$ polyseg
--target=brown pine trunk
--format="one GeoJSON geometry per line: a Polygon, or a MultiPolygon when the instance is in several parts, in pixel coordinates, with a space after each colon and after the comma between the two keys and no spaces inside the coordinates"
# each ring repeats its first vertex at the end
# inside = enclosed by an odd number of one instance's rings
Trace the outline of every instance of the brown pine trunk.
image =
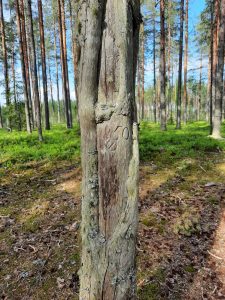
{"type": "Polygon", "coordinates": [[[182,73],[183,55],[183,32],[184,14],[184,0],[181,0],[180,3],[180,29],[179,48],[179,62],[178,79],[177,98],[177,112],[176,125],[176,129],[180,129],[181,127],[181,114],[182,96],[182,73]]]}
{"type": "Polygon", "coordinates": [[[60,107],[59,90],[59,80],[58,65],[57,48],[57,43],[56,30],[56,26],[55,17],[54,20],[54,51],[55,59],[56,75],[56,79],[57,95],[57,105],[58,119],[58,123],[62,122],[61,121],[60,112],[60,107]]]}
{"type": "Polygon", "coordinates": [[[33,24],[32,11],[31,4],[31,0],[26,0],[27,2],[27,15],[29,30],[30,50],[30,66],[31,70],[32,86],[33,95],[34,101],[33,100],[34,106],[34,112],[35,118],[34,118],[37,125],[38,131],[39,141],[43,141],[42,131],[41,114],[40,102],[39,93],[38,78],[37,71],[36,52],[34,36],[33,24]]]}
{"type": "Polygon", "coordinates": [[[2,114],[2,109],[0,104],[0,126],[1,130],[3,127],[3,123],[2,114]]]}
{"type": "Polygon", "coordinates": [[[143,120],[145,116],[145,86],[144,88],[145,82],[145,45],[144,28],[144,23],[142,23],[141,26],[141,119],[143,120]]]}
{"type": "Polygon", "coordinates": [[[154,121],[156,124],[157,120],[157,101],[156,80],[156,28],[155,19],[155,15],[154,13],[153,20],[153,75],[154,93],[154,101],[153,105],[154,115],[154,121]]]}
{"type": "Polygon", "coordinates": [[[42,0],[38,0],[38,9],[39,23],[40,39],[41,53],[42,73],[43,94],[45,110],[45,128],[46,130],[50,130],[49,110],[48,99],[48,87],[47,80],[46,61],[45,47],[44,28],[43,19],[42,4],[42,0]]]}
{"type": "Polygon", "coordinates": [[[197,120],[200,121],[201,115],[202,94],[202,54],[201,52],[200,61],[200,67],[199,82],[198,100],[197,111],[198,109],[197,114],[197,120]]]}
{"type": "Polygon", "coordinates": [[[63,89],[63,93],[65,104],[65,112],[66,116],[67,128],[72,128],[72,116],[71,105],[69,88],[68,73],[67,55],[66,40],[65,18],[64,5],[64,0],[57,0],[58,6],[58,12],[59,32],[60,40],[61,60],[62,71],[63,89]]]}
{"type": "Polygon", "coordinates": [[[166,70],[165,49],[165,4],[164,0],[160,0],[160,112],[161,120],[160,124],[161,126],[161,130],[165,131],[167,129],[166,126],[167,121],[166,114],[166,70]]]}
{"type": "Polygon", "coordinates": [[[5,25],[3,11],[3,7],[2,0],[0,0],[0,25],[1,33],[2,47],[3,63],[4,75],[5,87],[5,91],[6,105],[8,109],[7,116],[7,128],[8,126],[11,130],[11,126],[10,107],[10,86],[9,82],[8,65],[8,54],[6,42],[5,31],[5,25]]]}
{"type": "Polygon", "coordinates": [[[82,240],[82,256],[80,274],[80,299],[88,300],[107,300],[136,299],[136,272],[135,261],[136,253],[137,213],[138,209],[137,205],[138,155],[138,138],[137,117],[135,101],[135,82],[140,16],[140,6],[138,0],[130,2],[118,0],[100,0],[92,1],[93,7],[89,6],[87,1],[81,1],[78,18],[82,22],[77,29],[80,43],[79,64],[78,94],[80,102],[79,110],[82,146],[83,189],[82,210],[82,224],[81,228],[82,240]],[[80,38],[84,37],[84,43],[80,38]]]}
{"type": "Polygon", "coordinates": [[[28,86],[27,81],[26,70],[24,52],[23,33],[22,29],[21,10],[19,3],[19,0],[15,0],[16,13],[17,17],[17,29],[19,40],[19,46],[20,54],[21,66],[23,83],[24,97],[25,106],[26,124],[27,132],[30,133],[31,133],[31,122],[29,105],[28,86]]]}
{"type": "Polygon", "coordinates": [[[213,120],[213,126],[212,137],[213,137],[217,139],[221,138],[221,128],[222,112],[223,90],[224,57],[225,35],[225,0],[221,0],[219,10],[219,26],[217,26],[218,30],[217,34],[218,38],[218,42],[217,47],[218,51],[218,55],[216,59],[217,63],[216,69],[215,88],[215,106],[213,120]]]}
{"type": "Polygon", "coordinates": [[[188,102],[187,83],[187,78],[188,60],[188,50],[189,34],[188,29],[189,31],[189,0],[186,0],[186,4],[185,23],[185,43],[184,62],[184,97],[183,101],[184,105],[184,123],[186,124],[188,120],[188,102]]]}

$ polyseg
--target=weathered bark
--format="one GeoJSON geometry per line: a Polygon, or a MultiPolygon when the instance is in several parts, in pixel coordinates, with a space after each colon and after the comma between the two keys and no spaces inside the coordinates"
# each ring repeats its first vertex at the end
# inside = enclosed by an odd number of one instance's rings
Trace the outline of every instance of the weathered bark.
{"type": "Polygon", "coordinates": [[[43,139],[42,132],[41,113],[40,104],[39,91],[38,80],[37,71],[36,52],[34,36],[33,24],[32,11],[31,4],[31,0],[26,0],[27,2],[27,15],[29,30],[30,50],[30,64],[32,83],[32,88],[34,101],[34,111],[35,117],[34,119],[37,125],[39,140],[40,141],[44,140],[43,139]]]}
{"type": "Polygon", "coordinates": [[[115,0],[92,0],[90,5],[84,0],[80,5],[77,30],[79,39],[78,56],[79,60],[78,94],[80,102],[79,110],[81,131],[82,149],[83,185],[82,214],[82,257],[80,273],[80,299],[88,300],[101,299],[110,300],[135,299],[136,284],[135,252],[137,224],[137,217],[138,143],[137,115],[135,101],[135,79],[140,17],[140,5],[138,0],[127,1],[115,0]]]}
{"type": "Polygon", "coordinates": [[[6,44],[5,29],[5,25],[3,11],[3,7],[2,0],[0,0],[0,25],[1,35],[2,45],[3,63],[4,75],[5,87],[5,91],[6,105],[8,109],[7,116],[7,127],[11,128],[10,106],[10,86],[9,81],[8,62],[8,53],[6,44]]]}
{"type": "Polygon", "coordinates": [[[15,0],[16,13],[17,17],[17,30],[19,39],[19,43],[20,57],[22,74],[23,82],[24,98],[25,106],[26,124],[27,132],[30,133],[31,133],[31,123],[29,105],[29,101],[27,80],[25,63],[24,52],[23,36],[21,20],[21,12],[19,4],[19,0],[15,0]]]}
{"type": "Polygon", "coordinates": [[[161,130],[165,131],[167,129],[166,126],[167,121],[166,114],[166,70],[165,49],[165,4],[164,0],[160,0],[160,116],[161,116],[160,120],[161,130]]]}
{"type": "Polygon", "coordinates": [[[186,10],[185,17],[185,43],[184,62],[184,97],[183,101],[184,105],[184,122],[186,125],[188,118],[188,102],[187,83],[187,78],[188,60],[188,51],[189,33],[189,0],[186,0],[186,5],[185,12],[186,10]]]}
{"type": "Polygon", "coordinates": [[[183,32],[184,14],[184,0],[181,0],[180,3],[180,29],[179,48],[179,62],[178,79],[177,98],[177,112],[176,125],[176,129],[180,129],[181,127],[181,113],[182,95],[182,73],[183,55],[183,32]]]}
{"type": "Polygon", "coordinates": [[[225,35],[225,0],[221,0],[220,5],[220,14],[218,32],[218,50],[217,65],[216,69],[215,88],[215,105],[213,121],[213,126],[212,137],[215,138],[221,138],[221,128],[222,112],[223,90],[224,57],[225,35]]]}
{"type": "Polygon", "coordinates": [[[58,19],[59,27],[60,47],[61,61],[62,71],[63,89],[63,93],[65,104],[65,112],[66,116],[67,128],[72,128],[72,117],[71,104],[69,86],[68,72],[67,55],[66,37],[65,18],[64,4],[64,0],[57,0],[58,8],[58,19]]]}
{"type": "Polygon", "coordinates": [[[42,0],[38,0],[38,7],[39,23],[40,39],[41,53],[42,73],[43,94],[45,110],[45,128],[46,130],[50,130],[49,110],[48,99],[48,87],[47,80],[46,61],[45,47],[44,28],[43,19],[42,4],[42,0]]]}

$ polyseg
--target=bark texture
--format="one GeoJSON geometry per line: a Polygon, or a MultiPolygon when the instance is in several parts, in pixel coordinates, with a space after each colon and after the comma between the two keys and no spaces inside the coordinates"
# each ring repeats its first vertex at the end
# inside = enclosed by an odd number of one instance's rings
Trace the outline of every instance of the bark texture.
{"type": "Polygon", "coordinates": [[[213,128],[212,137],[217,138],[221,138],[221,131],[222,111],[223,93],[223,89],[224,57],[225,33],[225,0],[221,0],[220,5],[220,14],[221,12],[220,18],[218,34],[218,51],[217,66],[216,70],[215,89],[215,106],[213,122],[213,128]]]}
{"type": "Polygon", "coordinates": [[[136,287],[135,249],[137,225],[138,165],[139,161],[138,148],[138,135],[137,116],[135,100],[135,82],[140,16],[140,5],[138,0],[129,1],[113,0],[91,0],[89,1],[80,1],[78,5],[77,34],[77,56],[79,60],[78,95],[80,102],[79,110],[82,145],[83,190],[82,209],[82,263],[80,271],[80,298],[85,300],[100,299],[135,299],[136,287]]]}
{"type": "Polygon", "coordinates": [[[166,126],[167,119],[166,116],[166,69],[165,48],[165,4],[164,0],[160,0],[160,112],[161,120],[160,124],[161,126],[161,130],[165,131],[167,129],[166,126]]]}
{"type": "Polygon", "coordinates": [[[184,0],[181,0],[180,3],[180,29],[179,48],[179,62],[178,79],[177,98],[177,111],[176,128],[179,129],[181,128],[181,113],[182,95],[182,74],[183,56],[183,32],[184,14],[184,0]]]}

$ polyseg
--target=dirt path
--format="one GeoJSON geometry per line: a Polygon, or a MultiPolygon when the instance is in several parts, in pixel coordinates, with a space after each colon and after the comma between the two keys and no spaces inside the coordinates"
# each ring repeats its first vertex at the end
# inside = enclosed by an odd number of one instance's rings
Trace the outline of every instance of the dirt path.
{"type": "MultiPolygon", "coordinates": [[[[215,168],[207,169],[203,162],[189,161],[179,167],[171,167],[159,168],[152,163],[141,166],[140,173],[140,201],[139,205],[140,217],[139,235],[137,248],[138,254],[138,281],[139,299],[143,300],[178,299],[225,299],[225,188],[224,172],[222,163],[215,164],[215,168]]],[[[41,164],[35,167],[31,165],[17,172],[8,171],[1,180],[0,195],[0,295],[2,299],[77,299],[78,286],[79,252],[80,193],[81,171],[79,166],[70,166],[63,164],[56,166],[41,164]]],[[[222,160],[214,157],[214,163],[222,160]]]]}

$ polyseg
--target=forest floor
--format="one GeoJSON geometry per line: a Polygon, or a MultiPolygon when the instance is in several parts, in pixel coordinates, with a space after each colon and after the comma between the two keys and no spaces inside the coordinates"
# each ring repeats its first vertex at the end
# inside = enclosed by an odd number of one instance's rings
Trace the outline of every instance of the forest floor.
{"type": "MultiPolygon", "coordinates": [[[[137,250],[138,256],[138,294],[140,300],[181,299],[189,300],[214,299],[225,299],[225,141],[216,141],[208,138],[208,125],[200,122],[185,127],[181,130],[173,130],[174,126],[170,126],[168,132],[160,132],[159,126],[142,122],[140,136],[140,154],[141,158],[140,173],[139,229],[137,250]]],[[[56,126],[51,132],[45,132],[45,141],[42,145],[37,142],[36,135],[29,136],[25,133],[7,133],[0,130],[0,299],[78,299],[77,294],[79,289],[78,274],[80,255],[80,239],[79,234],[80,214],[81,172],[79,154],[80,143],[77,128],[71,131],[56,126]]]]}

